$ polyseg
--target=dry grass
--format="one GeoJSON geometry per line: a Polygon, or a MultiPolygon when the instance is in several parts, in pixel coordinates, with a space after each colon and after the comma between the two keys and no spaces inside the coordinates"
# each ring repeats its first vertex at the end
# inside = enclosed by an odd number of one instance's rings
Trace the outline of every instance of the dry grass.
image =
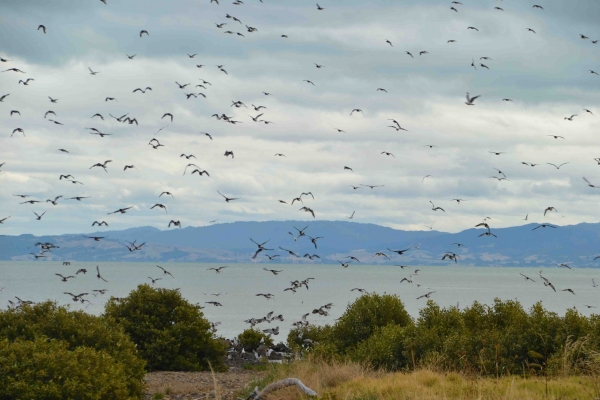
{"type": "MultiPolygon", "coordinates": [[[[388,373],[371,371],[363,368],[359,364],[347,363],[328,364],[323,362],[300,361],[290,365],[275,365],[265,377],[253,383],[261,388],[274,381],[290,377],[298,378],[318,393],[320,399],[335,400],[407,400],[436,399],[459,400],[489,400],[580,399],[595,399],[595,381],[587,377],[564,377],[550,380],[548,384],[548,394],[546,398],[546,388],[544,379],[540,378],[503,377],[497,380],[492,378],[478,378],[468,377],[454,372],[442,373],[424,370],[408,373],[388,373]]],[[[307,398],[297,389],[293,387],[281,390],[269,396],[270,399],[285,400],[294,400],[307,398]]]]}

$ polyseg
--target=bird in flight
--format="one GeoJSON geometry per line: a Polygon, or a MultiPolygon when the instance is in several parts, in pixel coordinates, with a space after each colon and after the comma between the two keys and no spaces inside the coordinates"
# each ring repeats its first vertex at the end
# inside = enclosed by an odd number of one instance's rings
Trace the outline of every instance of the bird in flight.
{"type": "Polygon", "coordinates": [[[475,106],[474,101],[482,95],[480,95],[472,97],[471,98],[468,91],[466,94],[466,100],[468,100],[464,103],[467,105],[475,106]]]}
{"type": "Polygon", "coordinates": [[[218,194],[219,194],[224,198],[227,203],[229,203],[231,201],[239,199],[240,198],[229,198],[224,195],[218,191],[217,190],[218,194]]]}

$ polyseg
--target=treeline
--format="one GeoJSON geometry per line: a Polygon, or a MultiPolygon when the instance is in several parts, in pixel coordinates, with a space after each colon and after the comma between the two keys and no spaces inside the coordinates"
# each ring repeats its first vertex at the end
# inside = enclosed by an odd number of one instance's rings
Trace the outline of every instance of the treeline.
{"type": "Polygon", "coordinates": [[[310,325],[294,329],[288,336],[289,345],[296,350],[328,359],[344,358],[363,363],[378,369],[393,370],[412,370],[427,368],[443,371],[453,371],[484,376],[501,376],[515,374],[523,376],[560,374],[597,373],[600,369],[600,315],[586,317],[574,309],[569,309],[564,316],[548,311],[539,302],[526,311],[518,301],[503,301],[496,299],[491,307],[477,302],[470,307],[459,309],[455,307],[442,308],[430,300],[414,320],[407,312],[398,296],[369,294],[357,299],[334,325],[316,326],[310,325]]]}

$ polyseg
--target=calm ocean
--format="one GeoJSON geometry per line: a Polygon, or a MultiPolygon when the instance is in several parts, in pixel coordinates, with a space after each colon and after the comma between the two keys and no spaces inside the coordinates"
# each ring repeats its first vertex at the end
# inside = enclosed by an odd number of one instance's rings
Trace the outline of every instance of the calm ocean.
{"type": "Polygon", "coordinates": [[[156,282],[155,287],[180,288],[183,296],[190,301],[205,306],[203,311],[211,322],[221,322],[217,332],[226,337],[233,337],[249,326],[242,321],[253,317],[261,318],[271,311],[284,315],[285,321],[258,325],[262,329],[280,326],[280,333],[276,339],[285,340],[292,323],[300,319],[302,315],[330,302],[334,304],[328,317],[310,314],[308,321],[319,324],[331,323],[341,316],[348,304],[361,294],[350,289],[360,288],[379,293],[398,294],[409,312],[416,317],[427,300],[416,297],[435,290],[430,298],[442,306],[458,305],[464,307],[476,301],[490,305],[496,297],[504,300],[515,299],[528,308],[537,301],[542,301],[545,307],[560,314],[573,306],[586,315],[599,312],[594,308],[588,309],[585,305],[600,306],[599,289],[592,286],[592,278],[600,284],[600,270],[584,269],[544,268],[542,274],[553,283],[558,292],[544,286],[538,274],[539,268],[465,267],[451,265],[443,267],[418,267],[418,275],[409,277],[416,270],[390,266],[350,265],[349,269],[336,265],[317,265],[161,263],[99,263],[73,262],[70,267],[58,262],[29,262],[0,262],[0,307],[6,308],[9,300],[17,296],[24,300],[41,301],[49,299],[100,315],[109,296],[124,297],[140,283],[150,283],[148,277],[164,279],[156,282]],[[93,289],[109,289],[104,296],[87,296],[91,304],[74,303],[64,292],[78,293],[89,292],[93,289]],[[309,290],[283,291],[294,280],[303,280],[310,277],[309,290]],[[79,268],[85,268],[88,272],[64,283],[55,273],[74,275],[79,268]],[[275,297],[271,301],[255,295],[259,293],[272,293],[275,297]],[[96,279],[96,264],[100,267],[101,274],[109,283],[96,279]],[[206,269],[228,265],[219,275],[206,269]],[[174,278],[164,275],[155,265],[162,266],[173,274],[174,278]],[[264,271],[262,267],[283,270],[279,275],[264,271]],[[222,307],[205,304],[206,301],[219,301],[222,307]],[[518,273],[523,273],[537,282],[527,281],[518,273]],[[400,282],[404,276],[412,279],[414,283],[400,282]],[[571,288],[576,295],[561,290],[571,288]],[[217,297],[210,293],[224,293],[217,297]]]}

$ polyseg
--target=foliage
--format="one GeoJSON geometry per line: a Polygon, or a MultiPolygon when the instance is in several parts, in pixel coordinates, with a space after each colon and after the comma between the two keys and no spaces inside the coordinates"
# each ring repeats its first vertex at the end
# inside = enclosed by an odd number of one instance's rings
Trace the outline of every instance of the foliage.
{"type": "Polygon", "coordinates": [[[432,301],[428,302],[414,322],[408,315],[397,296],[371,294],[360,297],[348,307],[345,313],[335,325],[320,328],[309,326],[292,331],[288,338],[291,347],[302,348],[325,360],[338,359],[340,353],[351,360],[365,363],[375,368],[389,370],[426,368],[438,371],[458,371],[469,374],[494,376],[517,375],[563,376],[588,373],[590,369],[585,367],[592,356],[600,351],[600,316],[585,317],[574,309],[570,309],[562,316],[544,309],[541,303],[534,304],[527,312],[516,300],[501,301],[497,298],[491,306],[475,302],[469,307],[462,309],[454,307],[442,308],[432,301]],[[309,336],[320,343],[313,347],[303,346],[300,339],[309,336]]]}
{"type": "Polygon", "coordinates": [[[255,350],[260,346],[262,340],[265,345],[269,346],[273,345],[273,341],[271,337],[265,334],[259,330],[253,328],[249,328],[240,333],[237,338],[239,343],[246,351],[250,351],[255,350]]]}
{"type": "Polygon", "coordinates": [[[69,342],[41,337],[34,340],[21,340],[11,341],[4,339],[0,341],[0,399],[44,399],[51,400],[74,399],[135,399],[141,396],[131,393],[129,380],[124,364],[118,362],[106,352],[80,346],[71,350],[69,342]]]}
{"type": "Polygon", "coordinates": [[[360,362],[366,362],[374,368],[388,370],[398,370],[407,368],[410,361],[410,352],[407,345],[407,340],[410,339],[412,327],[404,327],[399,325],[391,324],[378,329],[368,338],[360,343],[350,355],[352,360],[360,362]]]}
{"type": "Polygon", "coordinates": [[[216,338],[208,320],[204,316],[199,305],[191,304],[183,298],[178,290],[160,289],[144,284],[139,286],[123,299],[111,298],[106,306],[105,317],[113,319],[119,323],[137,346],[141,356],[145,359],[149,370],[178,371],[190,371],[207,370],[212,367],[216,371],[222,371],[226,369],[224,362],[226,346],[216,338]]]}
{"type": "MultiPolygon", "coordinates": [[[[79,355],[86,353],[81,349],[96,353],[91,359],[105,360],[112,359],[104,363],[117,363],[127,378],[127,392],[134,397],[140,395],[143,391],[144,367],[145,363],[138,355],[135,345],[124,332],[122,328],[111,321],[79,311],[70,311],[67,307],[59,306],[55,302],[48,301],[31,306],[27,305],[0,311],[0,339],[8,342],[23,341],[33,341],[44,338],[60,342],[60,346],[65,346],[66,351],[77,351],[79,355]]],[[[13,347],[4,342],[6,354],[31,351],[43,348],[41,343],[29,348],[27,344],[13,347]]]]}
{"type": "Polygon", "coordinates": [[[413,325],[412,319],[405,309],[401,300],[395,295],[388,295],[368,294],[360,297],[353,303],[348,306],[344,314],[332,328],[331,337],[339,352],[344,354],[364,340],[368,339],[377,329],[390,324],[395,324],[403,327],[413,325]]]}

